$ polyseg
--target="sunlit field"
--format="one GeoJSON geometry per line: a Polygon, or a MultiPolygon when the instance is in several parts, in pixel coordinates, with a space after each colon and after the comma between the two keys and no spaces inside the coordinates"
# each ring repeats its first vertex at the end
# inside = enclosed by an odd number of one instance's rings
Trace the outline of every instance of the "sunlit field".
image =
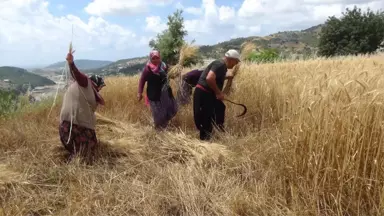
{"type": "MultiPolygon", "coordinates": [[[[77,160],[65,164],[66,153],[59,140],[58,128],[61,97],[48,117],[52,101],[34,105],[0,122],[0,215],[24,216],[29,215],[149,215],[215,215],[219,216],[278,215],[302,216],[321,215],[384,215],[384,55],[368,57],[347,57],[327,60],[321,59],[270,64],[243,64],[234,80],[234,87],[228,99],[247,105],[248,111],[244,117],[236,118],[242,109],[227,102],[226,125],[228,132],[224,134],[216,133],[212,143],[200,142],[193,121],[192,104],[181,108],[167,131],[157,134],[152,128],[152,120],[149,108],[137,100],[138,77],[111,77],[106,80],[107,86],[101,92],[107,103],[98,110],[97,134],[100,142],[97,161],[92,165],[86,165],[77,160]]],[[[176,94],[177,80],[172,80],[172,86],[176,94]]]]}

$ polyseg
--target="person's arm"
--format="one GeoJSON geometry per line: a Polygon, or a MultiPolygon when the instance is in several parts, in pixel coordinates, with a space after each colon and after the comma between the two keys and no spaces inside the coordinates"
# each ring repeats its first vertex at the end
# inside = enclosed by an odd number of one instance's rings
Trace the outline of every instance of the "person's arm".
{"type": "Polygon", "coordinates": [[[214,64],[213,64],[210,70],[207,75],[206,80],[209,86],[214,92],[216,95],[217,96],[222,95],[222,93],[218,87],[216,83],[216,74],[223,70],[223,65],[218,63],[214,64]]]}
{"type": "Polygon", "coordinates": [[[232,80],[233,76],[232,78],[228,78],[227,82],[223,90],[223,93],[227,95],[228,95],[231,89],[233,78],[232,80]]]}
{"type": "Polygon", "coordinates": [[[207,83],[212,90],[213,90],[216,95],[220,95],[221,93],[221,92],[216,83],[216,75],[214,71],[210,70],[206,78],[207,83]]]}
{"type": "Polygon", "coordinates": [[[234,77],[233,75],[226,75],[225,79],[229,81],[232,81],[234,77]]]}
{"type": "Polygon", "coordinates": [[[231,74],[228,75],[228,73],[225,78],[227,81],[223,90],[224,95],[225,94],[229,94],[233,81],[234,76],[231,74]]]}
{"type": "Polygon", "coordinates": [[[80,72],[74,63],[75,62],[70,62],[69,65],[71,73],[72,78],[75,79],[78,84],[82,87],[86,88],[88,85],[88,77],[84,74],[80,72]]]}
{"type": "Polygon", "coordinates": [[[142,97],[144,86],[147,80],[148,73],[149,73],[146,67],[145,67],[142,73],[139,81],[138,92],[138,99],[141,100],[142,98],[142,97]]]}

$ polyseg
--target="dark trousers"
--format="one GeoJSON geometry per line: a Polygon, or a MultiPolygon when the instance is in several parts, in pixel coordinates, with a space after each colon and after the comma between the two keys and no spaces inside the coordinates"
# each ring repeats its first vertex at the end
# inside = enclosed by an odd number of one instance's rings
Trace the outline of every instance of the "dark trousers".
{"type": "Polygon", "coordinates": [[[210,140],[213,128],[213,122],[219,130],[224,131],[225,110],[226,108],[223,102],[219,100],[217,100],[215,95],[211,93],[205,92],[203,89],[195,88],[193,99],[193,103],[194,117],[195,124],[198,130],[200,130],[200,140],[210,140]]]}

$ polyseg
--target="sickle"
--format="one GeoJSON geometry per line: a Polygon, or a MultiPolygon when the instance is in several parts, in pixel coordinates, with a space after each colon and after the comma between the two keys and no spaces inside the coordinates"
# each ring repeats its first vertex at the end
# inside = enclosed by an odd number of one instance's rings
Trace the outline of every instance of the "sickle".
{"type": "Polygon", "coordinates": [[[243,107],[243,112],[239,115],[235,117],[240,117],[245,115],[247,112],[247,107],[243,104],[236,103],[231,101],[227,99],[224,99],[224,100],[236,105],[243,107]]]}

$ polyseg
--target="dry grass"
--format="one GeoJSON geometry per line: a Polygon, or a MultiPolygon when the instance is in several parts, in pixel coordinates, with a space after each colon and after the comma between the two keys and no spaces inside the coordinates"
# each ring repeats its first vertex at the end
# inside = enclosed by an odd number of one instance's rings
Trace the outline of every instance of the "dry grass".
{"type": "Polygon", "coordinates": [[[247,57],[258,48],[256,46],[252,41],[248,41],[243,44],[242,43],[241,52],[241,60],[245,60],[246,58],[247,57]]]}
{"type": "Polygon", "coordinates": [[[58,118],[59,106],[54,107],[52,118],[46,120],[50,105],[33,108],[9,120],[0,120],[0,214],[9,215],[221,215],[384,215],[383,181],[384,177],[383,137],[384,99],[383,56],[368,57],[359,57],[259,65],[242,65],[235,79],[234,88],[230,98],[247,105],[249,111],[244,118],[236,119],[236,108],[228,103],[227,120],[228,134],[218,135],[212,144],[199,142],[193,125],[191,105],[181,109],[168,132],[157,134],[151,128],[150,114],[143,102],[136,102],[138,76],[123,78],[109,78],[103,92],[107,105],[99,110],[97,132],[101,142],[98,161],[92,166],[87,166],[75,161],[67,165],[63,159],[64,153],[58,139],[58,118]]]}

